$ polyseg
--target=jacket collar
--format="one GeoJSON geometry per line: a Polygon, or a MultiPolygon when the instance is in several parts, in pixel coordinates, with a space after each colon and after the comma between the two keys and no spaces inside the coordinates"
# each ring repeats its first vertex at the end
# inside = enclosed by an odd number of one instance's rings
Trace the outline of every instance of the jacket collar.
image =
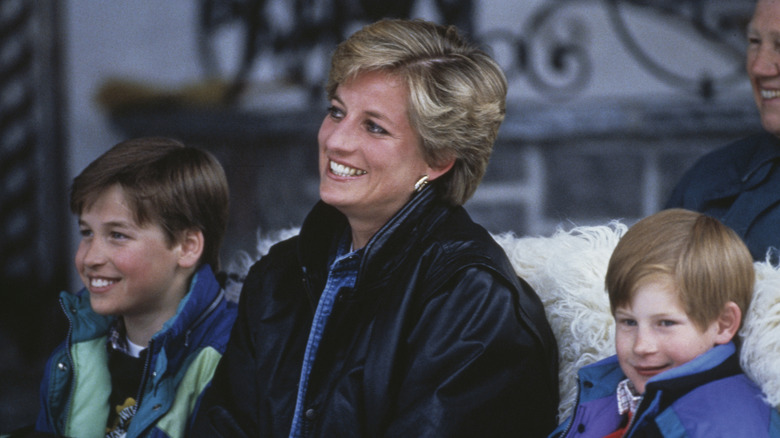
{"type": "Polygon", "coordinates": [[[418,193],[381,228],[377,232],[369,241],[364,250],[364,255],[358,275],[358,282],[377,280],[369,277],[370,274],[384,271],[386,275],[391,275],[395,267],[399,264],[413,252],[411,244],[417,242],[441,220],[449,210],[443,203],[437,202],[436,187],[428,184],[422,191],[418,193]]]}
{"type": "MultiPolygon", "coordinates": [[[[648,383],[663,381],[677,378],[706,371],[727,361],[727,359],[736,353],[736,346],[733,341],[729,343],[715,346],[709,350],[690,361],[684,364],[660,374],[649,380],[648,383]]],[[[612,369],[619,368],[619,363],[616,355],[613,355],[583,367],[580,373],[582,377],[595,378],[598,380],[605,375],[610,374],[612,369]]],[[[614,377],[615,384],[626,377],[622,373],[614,377]]]]}
{"type": "MultiPolygon", "coordinates": [[[[736,347],[732,341],[727,344],[718,345],[690,361],[684,364],[660,374],[649,380],[646,387],[646,394],[672,389],[676,392],[689,392],[692,388],[701,384],[700,378],[706,376],[707,381],[712,380],[713,372],[723,377],[741,373],[736,347]]],[[[590,391],[588,399],[598,398],[607,396],[613,397],[618,384],[622,380],[627,378],[621,369],[616,354],[582,367],[579,372],[579,384],[588,381],[599,384],[590,391]]]]}
{"type": "Polygon", "coordinates": [[[684,394],[709,381],[715,380],[742,373],[736,348],[732,341],[727,344],[718,345],[690,361],[684,364],[660,374],[650,379],[646,386],[646,398],[654,398],[654,393],[661,392],[672,394],[671,400],[678,398],[674,394],[684,394]]]}
{"type": "MultiPolygon", "coordinates": [[[[209,265],[202,265],[193,277],[189,291],[179,304],[176,315],[165,323],[162,329],[154,335],[152,339],[155,345],[154,350],[158,351],[164,344],[171,350],[171,344],[187,346],[187,333],[195,328],[214,311],[226,298],[209,265]]],[[[100,315],[93,311],[90,304],[89,295],[85,288],[75,295],[67,292],[61,292],[61,304],[71,324],[71,342],[79,342],[107,335],[110,326],[117,317],[100,315]]]]}
{"type": "Polygon", "coordinates": [[[748,156],[749,159],[739,175],[740,182],[745,185],[745,189],[751,188],[758,184],[768,176],[772,162],[780,160],[780,139],[771,134],[765,132],[757,138],[756,147],[753,153],[748,156]]]}
{"type": "Polygon", "coordinates": [[[709,164],[704,175],[701,175],[699,181],[692,184],[701,190],[707,200],[729,197],[759,185],[769,176],[773,162],[780,160],[780,139],[764,131],[733,143],[725,148],[714,153],[718,158],[709,164]]]}
{"type": "Polygon", "coordinates": [[[177,309],[176,315],[167,321],[159,332],[154,335],[152,339],[156,342],[177,339],[185,337],[182,341],[187,343],[187,332],[192,331],[212,313],[226,297],[223,290],[214,275],[210,265],[204,264],[194,275],[190,284],[190,289],[180,302],[177,309]]]}
{"type": "MultiPolygon", "coordinates": [[[[372,277],[378,274],[388,276],[407,257],[411,249],[409,245],[418,240],[447,214],[451,207],[439,200],[437,184],[433,183],[414,195],[390,220],[377,231],[364,248],[356,284],[365,284],[381,279],[372,277]]],[[[298,244],[298,256],[307,278],[311,283],[311,293],[318,294],[324,284],[330,260],[340,238],[349,226],[346,217],[333,207],[321,201],[316,204],[303,223],[298,244]]]]}

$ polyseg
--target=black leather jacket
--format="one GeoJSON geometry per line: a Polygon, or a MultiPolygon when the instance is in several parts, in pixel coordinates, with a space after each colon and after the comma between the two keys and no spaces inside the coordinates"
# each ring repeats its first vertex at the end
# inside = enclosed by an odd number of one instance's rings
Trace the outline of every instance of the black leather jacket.
{"type": "MultiPolygon", "coordinates": [[[[544,436],[555,428],[558,398],[557,347],[539,298],[526,283],[516,276],[504,252],[482,227],[472,222],[463,208],[447,206],[436,198],[435,187],[429,186],[402,208],[366,245],[354,289],[341,289],[331,314],[311,372],[305,405],[304,435],[317,437],[544,436]]],[[[242,291],[238,317],[229,344],[201,408],[195,436],[287,436],[291,427],[303,357],[312,319],[328,273],[328,262],[338,239],[348,225],[343,214],[321,202],[310,212],[298,236],[278,244],[250,270],[242,291]]]]}

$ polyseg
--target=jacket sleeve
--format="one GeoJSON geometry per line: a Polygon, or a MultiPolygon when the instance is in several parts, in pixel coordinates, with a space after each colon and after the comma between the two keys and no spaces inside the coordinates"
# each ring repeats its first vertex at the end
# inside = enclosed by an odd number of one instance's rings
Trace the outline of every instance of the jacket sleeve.
{"type": "Polygon", "coordinates": [[[406,340],[407,352],[397,370],[400,382],[395,413],[390,416],[385,436],[518,436],[529,437],[546,436],[556,425],[557,395],[557,380],[551,381],[549,357],[539,341],[519,315],[518,291],[489,271],[475,267],[463,271],[425,302],[419,315],[413,316],[414,323],[406,340]]]}
{"type": "Polygon", "coordinates": [[[206,390],[202,400],[190,435],[194,437],[240,437],[258,436],[254,413],[256,406],[255,364],[254,349],[251,339],[248,310],[251,306],[249,302],[253,295],[247,292],[247,286],[253,281],[248,277],[240,297],[237,318],[233,326],[229,342],[216,370],[210,385],[206,390]]]}

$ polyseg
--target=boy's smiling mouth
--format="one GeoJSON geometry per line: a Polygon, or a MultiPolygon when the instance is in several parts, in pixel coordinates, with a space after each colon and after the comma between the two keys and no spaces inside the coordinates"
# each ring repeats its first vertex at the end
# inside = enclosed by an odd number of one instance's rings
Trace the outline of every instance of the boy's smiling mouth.
{"type": "Polygon", "coordinates": [[[104,288],[114,284],[118,281],[101,277],[90,277],[90,288],[104,288]]]}
{"type": "Polygon", "coordinates": [[[668,365],[661,365],[657,366],[634,366],[635,371],[640,375],[645,376],[653,376],[659,374],[667,369],[668,369],[668,365]]]}

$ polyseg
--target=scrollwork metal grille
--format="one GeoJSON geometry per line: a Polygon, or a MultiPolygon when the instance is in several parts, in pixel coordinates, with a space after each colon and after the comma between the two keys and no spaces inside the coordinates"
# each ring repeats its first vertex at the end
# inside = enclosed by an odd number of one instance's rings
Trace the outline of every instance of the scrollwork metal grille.
{"type": "MultiPolygon", "coordinates": [[[[539,3],[518,28],[477,29],[473,16],[476,9],[490,7],[490,0],[436,0],[434,4],[439,17],[438,22],[457,25],[472,38],[496,53],[511,80],[524,80],[538,93],[553,98],[570,99],[585,89],[592,80],[594,60],[585,34],[606,29],[591,29],[587,17],[566,14],[573,9],[588,6],[607,14],[610,31],[640,67],[673,89],[709,98],[743,80],[744,28],[752,11],[754,0],[585,0],[549,0],[539,3]],[[706,42],[711,50],[726,54],[734,63],[730,72],[718,75],[704,73],[692,76],[672,69],[665,59],[655,59],[632,33],[626,18],[628,14],[641,14],[680,24],[682,28],[706,42]]],[[[384,17],[410,17],[417,1],[387,2],[383,0],[294,0],[287,14],[287,27],[277,25],[266,0],[201,0],[200,40],[201,56],[206,71],[212,75],[217,71],[212,41],[224,26],[237,26],[242,34],[241,57],[235,63],[232,79],[235,93],[228,97],[232,101],[243,88],[253,62],[266,53],[284,54],[284,59],[290,63],[288,78],[300,86],[315,88],[322,82],[325,71],[307,75],[301,73],[306,59],[324,43],[333,45],[344,38],[351,24],[368,22],[384,17]]]]}

